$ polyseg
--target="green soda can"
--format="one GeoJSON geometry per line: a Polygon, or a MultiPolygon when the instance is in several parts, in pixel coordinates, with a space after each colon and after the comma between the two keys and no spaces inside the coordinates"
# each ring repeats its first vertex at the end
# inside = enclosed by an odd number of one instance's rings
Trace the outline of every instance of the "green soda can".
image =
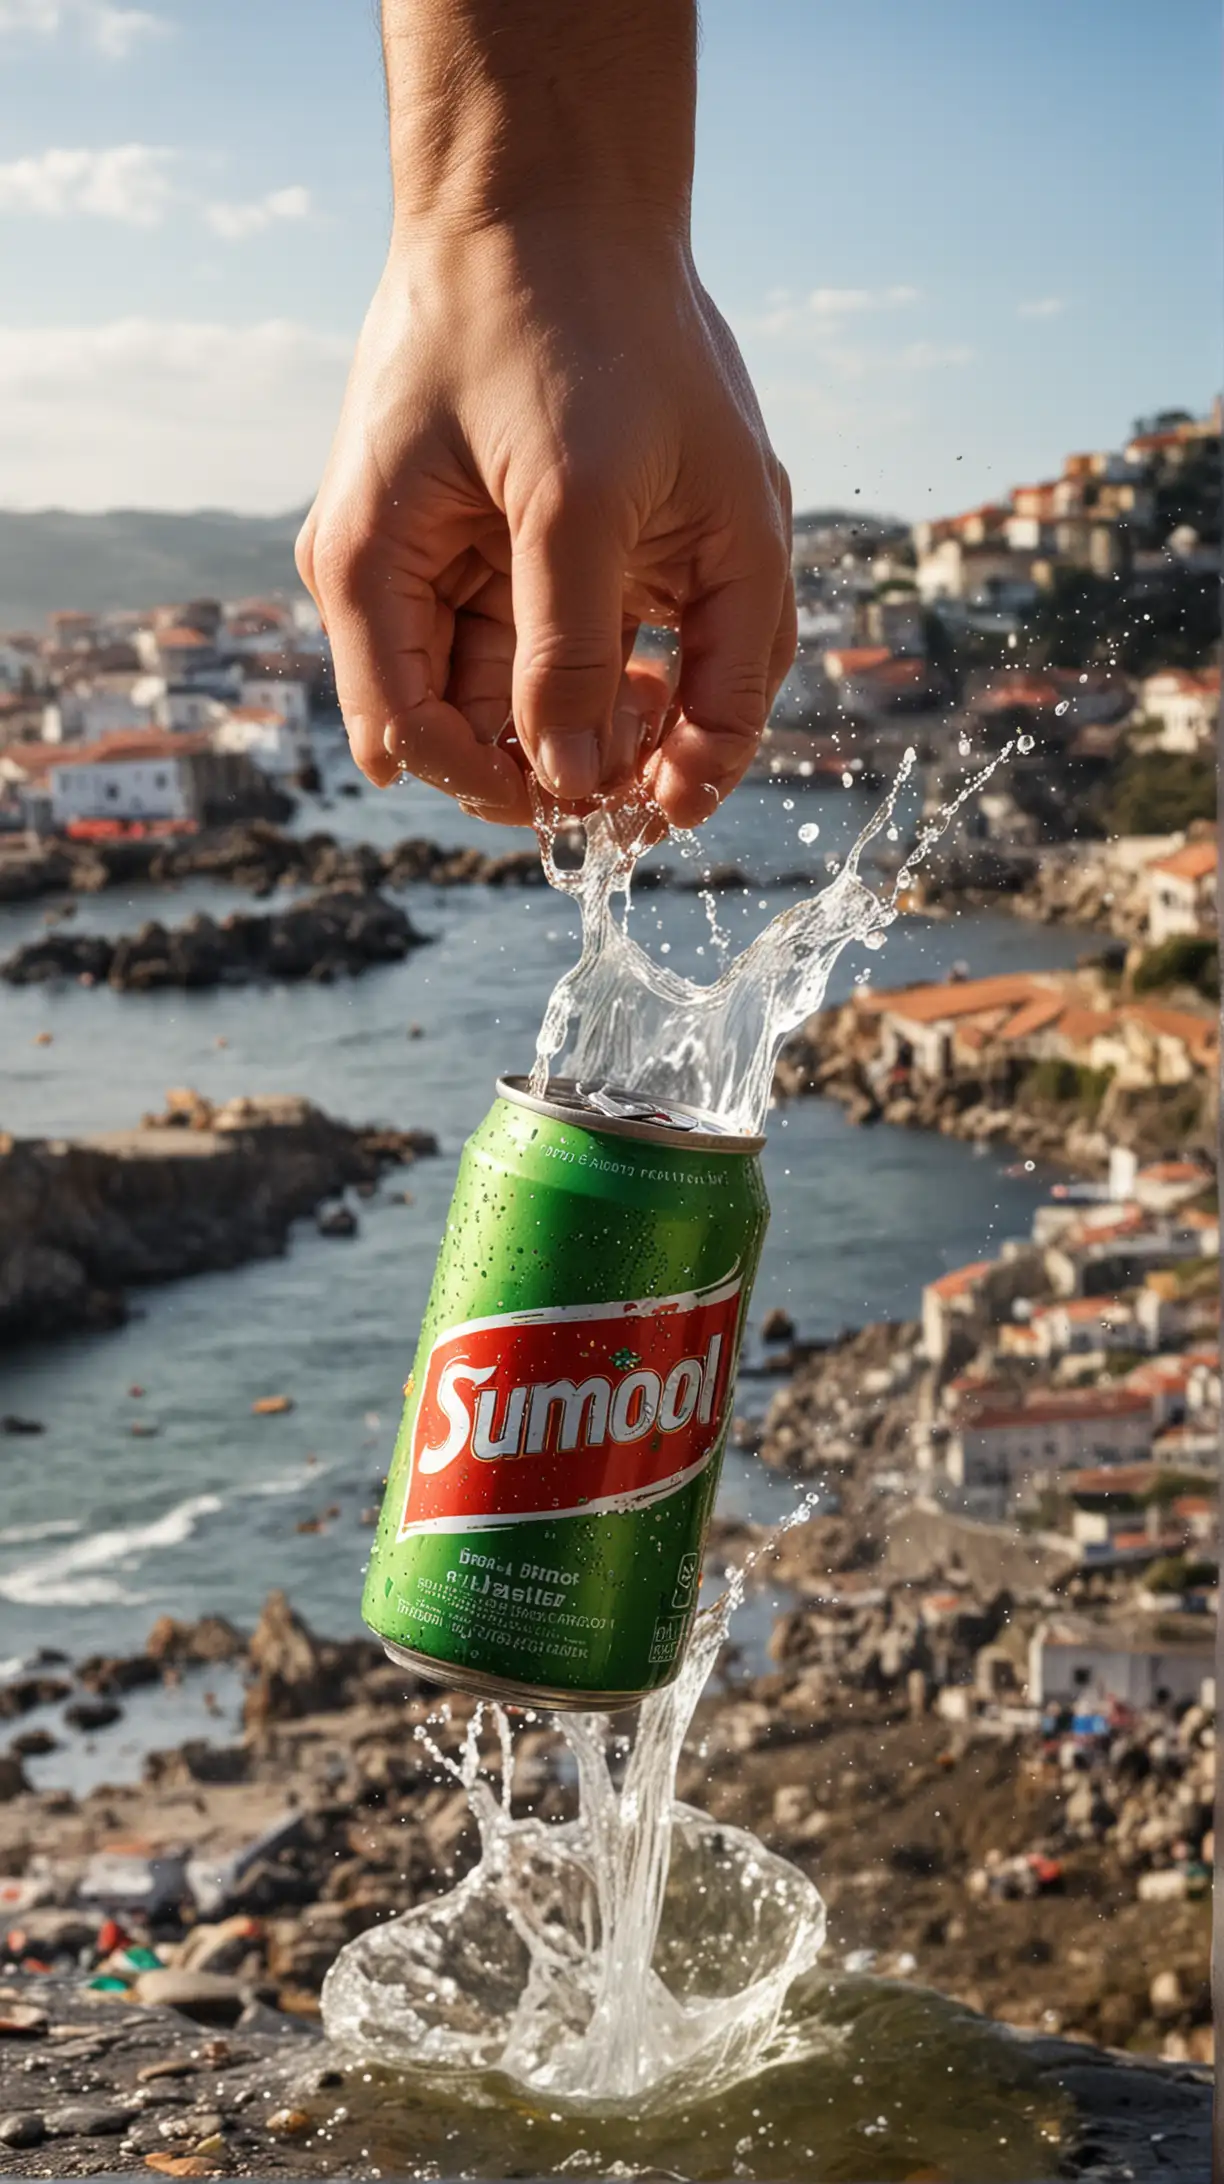
{"type": "Polygon", "coordinates": [[[675,1676],[697,1605],[704,1546],[730,1415],[740,1337],[769,1212],[754,1138],[732,1135],[699,1111],[613,1088],[553,1080],[543,1098],[513,1077],[499,1082],[494,1107],[466,1144],[411,1376],[363,1597],[363,1616],[392,1659],[438,1682],[517,1704],[588,1711],[631,1705],[675,1676]]]}

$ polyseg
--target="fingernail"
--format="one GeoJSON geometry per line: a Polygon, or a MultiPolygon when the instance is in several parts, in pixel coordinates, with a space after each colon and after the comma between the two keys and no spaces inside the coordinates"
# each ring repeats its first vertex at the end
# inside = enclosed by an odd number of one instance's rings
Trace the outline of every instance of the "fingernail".
{"type": "Polygon", "coordinates": [[[592,730],[569,733],[547,732],[540,737],[537,750],[537,769],[545,783],[558,796],[569,799],[580,799],[595,795],[599,785],[601,768],[598,738],[592,730]]]}
{"type": "Polygon", "coordinates": [[[619,781],[632,773],[638,757],[639,749],[640,717],[633,708],[625,708],[614,712],[606,773],[609,781],[619,781]]]}

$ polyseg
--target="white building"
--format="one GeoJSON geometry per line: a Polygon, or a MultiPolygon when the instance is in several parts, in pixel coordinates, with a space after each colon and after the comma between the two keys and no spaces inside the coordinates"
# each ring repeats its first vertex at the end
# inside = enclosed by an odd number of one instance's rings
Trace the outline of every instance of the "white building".
{"type": "Polygon", "coordinates": [[[306,687],[301,682],[271,677],[243,678],[241,686],[241,704],[243,708],[262,708],[278,713],[298,734],[305,735],[309,721],[309,702],[306,687]]]}
{"type": "Polygon", "coordinates": [[[1038,1706],[1061,1701],[1082,1701],[1089,1704],[1113,1700],[1138,1709],[1203,1698],[1204,1686],[1213,1676],[1213,1648],[1210,1640],[1163,1641],[1105,1626],[1059,1622],[1039,1625],[1029,1645],[1029,1702],[1038,1706]]]}
{"type": "Polygon", "coordinates": [[[152,726],[154,718],[152,707],[139,701],[133,691],[75,689],[67,688],[43,708],[42,741],[58,745],[76,742],[88,743],[112,734],[139,731],[152,726]]]}
{"type": "Polygon", "coordinates": [[[1212,746],[1220,710],[1220,670],[1218,666],[1199,671],[1168,669],[1145,678],[1141,685],[1139,711],[1146,720],[1159,724],[1157,747],[1173,753],[1195,754],[1212,746]]]}
{"type": "Polygon", "coordinates": [[[1085,1298],[1074,1298],[1034,1308],[1029,1322],[1034,1338],[1032,1355],[1048,1359],[1154,1346],[1137,1328],[1135,1306],[1126,1298],[1104,1296],[1085,1298]]]}
{"type": "Polygon", "coordinates": [[[74,822],[109,820],[126,823],[134,821],[186,821],[191,815],[189,785],[183,761],[178,755],[163,754],[155,756],[120,756],[66,759],[51,771],[49,787],[52,826],[64,830],[74,822]]]}
{"type": "Polygon", "coordinates": [[[1156,859],[1148,868],[1148,936],[1153,946],[1177,936],[1210,937],[1215,931],[1217,844],[1214,836],[1189,842],[1170,855],[1156,859]]]}
{"type": "Polygon", "coordinates": [[[16,646],[0,641],[0,688],[11,693],[20,690],[33,664],[29,656],[16,646]]]}
{"type": "Polygon", "coordinates": [[[1153,1431],[1151,1402],[1142,1393],[1121,1387],[1046,1393],[1026,1403],[987,1405],[956,1421],[945,1451],[946,1495],[970,1515],[997,1522],[1016,1504],[1069,1470],[1102,1464],[1144,1460],[1150,1453],[1153,1431]]]}
{"type": "Polygon", "coordinates": [[[265,706],[242,706],[226,709],[212,733],[212,747],[218,752],[242,752],[269,777],[283,779],[293,777],[311,757],[307,730],[297,728],[279,712],[265,706]]]}

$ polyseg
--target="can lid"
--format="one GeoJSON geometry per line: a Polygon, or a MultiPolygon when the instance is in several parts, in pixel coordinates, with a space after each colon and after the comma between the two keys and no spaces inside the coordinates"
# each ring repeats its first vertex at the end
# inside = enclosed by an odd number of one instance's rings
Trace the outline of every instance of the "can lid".
{"type": "Polygon", "coordinates": [[[598,1080],[584,1082],[564,1077],[549,1078],[546,1094],[534,1094],[526,1077],[514,1075],[497,1080],[498,1094],[542,1114],[602,1133],[633,1137],[656,1143],[684,1142],[693,1149],[735,1153],[757,1152],[765,1142],[763,1136],[738,1134],[719,1118],[691,1105],[598,1080]]]}

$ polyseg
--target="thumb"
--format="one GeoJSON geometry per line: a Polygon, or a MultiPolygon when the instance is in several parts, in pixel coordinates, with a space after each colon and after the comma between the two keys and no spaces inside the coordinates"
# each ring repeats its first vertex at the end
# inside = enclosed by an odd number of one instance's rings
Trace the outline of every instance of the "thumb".
{"type": "Polygon", "coordinates": [[[596,795],[607,768],[612,738],[612,711],[621,679],[624,578],[624,552],[614,527],[590,502],[558,508],[512,532],[512,598],[516,637],[512,705],[517,732],[543,785],[568,803],[596,795]]]}

